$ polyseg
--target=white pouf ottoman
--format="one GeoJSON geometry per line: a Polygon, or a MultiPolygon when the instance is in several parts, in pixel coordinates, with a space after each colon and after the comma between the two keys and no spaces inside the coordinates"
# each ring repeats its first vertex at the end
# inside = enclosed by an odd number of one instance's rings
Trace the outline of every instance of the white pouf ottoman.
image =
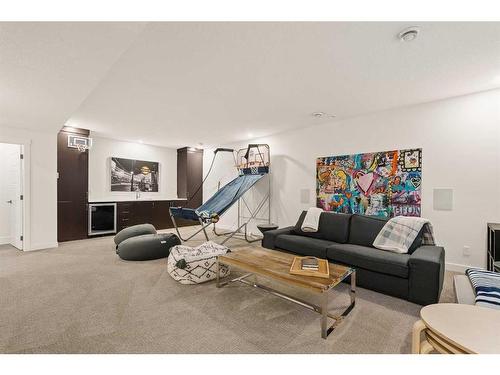
{"type": "MultiPolygon", "coordinates": [[[[167,270],[171,277],[182,284],[197,284],[216,279],[217,265],[217,256],[225,254],[230,251],[228,247],[209,241],[195,248],[189,246],[179,245],[172,247],[167,262],[167,270]]],[[[220,264],[220,276],[221,278],[229,275],[230,271],[229,266],[220,264]]]]}

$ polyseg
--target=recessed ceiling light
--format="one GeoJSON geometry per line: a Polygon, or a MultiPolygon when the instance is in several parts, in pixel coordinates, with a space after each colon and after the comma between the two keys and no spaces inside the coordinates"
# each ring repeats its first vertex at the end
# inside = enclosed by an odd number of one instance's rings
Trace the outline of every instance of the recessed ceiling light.
{"type": "Polygon", "coordinates": [[[254,137],[253,136],[253,133],[249,133],[246,135],[250,138],[254,137]]]}
{"type": "Polygon", "coordinates": [[[412,26],[402,30],[398,35],[398,37],[401,41],[408,42],[412,41],[416,39],[420,31],[418,27],[414,26],[412,26]]]}
{"type": "Polygon", "coordinates": [[[142,140],[138,140],[138,142],[142,144],[144,142],[142,140]]]}

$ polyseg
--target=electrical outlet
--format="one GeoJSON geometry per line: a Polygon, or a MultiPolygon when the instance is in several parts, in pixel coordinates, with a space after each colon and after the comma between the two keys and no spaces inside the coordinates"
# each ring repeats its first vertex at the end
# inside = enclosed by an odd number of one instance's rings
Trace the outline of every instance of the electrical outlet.
{"type": "Polygon", "coordinates": [[[465,257],[469,257],[470,255],[470,246],[463,246],[463,256],[465,257]]]}

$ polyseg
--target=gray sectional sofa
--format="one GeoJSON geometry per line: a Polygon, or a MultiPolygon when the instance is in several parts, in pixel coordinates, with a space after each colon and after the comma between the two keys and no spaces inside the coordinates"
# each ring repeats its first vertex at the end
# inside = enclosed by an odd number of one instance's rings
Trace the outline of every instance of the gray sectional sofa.
{"type": "Polygon", "coordinates": [[[420,232],[407,254],[401,254],[380,250],[373,247],[373,243],[377,235],[388,219],[361,215],[342,214],[327,212],[321,213],[318,232],[312,233],[306,233],[300,230],[306,211],[300,215],[297,225],[265,232],[261,245],[265,248],[282,250],[300,255],[313,256],[326,259],[332,262],[353,266],[357,271],[357,285],[362,287],[405,299],[418,304],[425,305],[438,302],[444,280],[444,261],[445,255],[444,248],[439,246],[421,246],[422,238],[420,232]]]}

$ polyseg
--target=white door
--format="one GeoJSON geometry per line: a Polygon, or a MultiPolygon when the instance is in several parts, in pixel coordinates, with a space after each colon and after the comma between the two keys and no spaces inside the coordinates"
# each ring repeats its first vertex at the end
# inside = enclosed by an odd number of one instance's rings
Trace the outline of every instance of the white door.
{"type": "Polygon", "coordinates": [[[20,158],[21,152],[21,146],[12,144],[0,144],[0,169],[2,172],[2,178],[0,184],[1,199],[0,204],[0,243],[9,243],[22,251],[23,245],[22,238],[23,220],[22,214],[23,210],[21,197],[22,195],[22,163],[20,158]]]}

